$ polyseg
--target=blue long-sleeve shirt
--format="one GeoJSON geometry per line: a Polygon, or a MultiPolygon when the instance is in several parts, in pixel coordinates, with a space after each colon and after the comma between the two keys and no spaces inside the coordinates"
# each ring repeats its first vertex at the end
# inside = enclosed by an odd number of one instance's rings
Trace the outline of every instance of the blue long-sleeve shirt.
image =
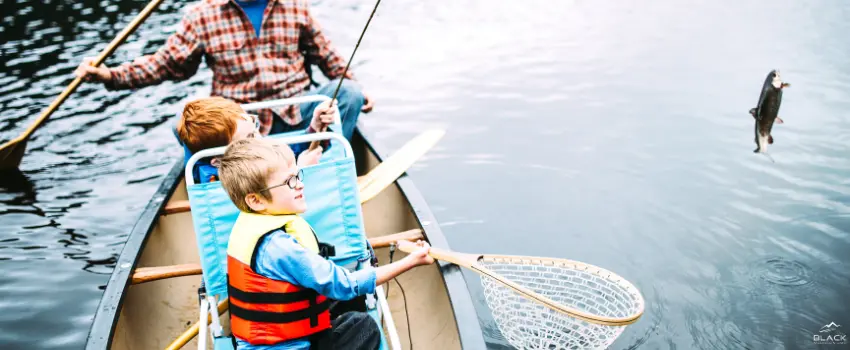
{"type": "Polygon", "coordinates": [[[249,1],[239,0],[234,1],[240,6],[248,17],[254,28],[256,33],[257,37],[259,37],[261,32],[261,28],[264,12],[265,9],[268,3],[268,0],[253,0],[249,1]]]}
{"type": "MultiPolygon", "coordinates": [[[[376,286],[376,274],[374,269],[370,267],[354,272],[350,272],[346,269],[337,265],[306,249],[298,243],[296,239],[279,229],[265,238],[258,246],[256,261],[256,272],[262,276],[295,284],[305,288],[310,288],[329,298],[337,300],[349,300],[361,295],[374,293],[376,286]]],[[[237,338],[238,350],[257,350],[308,350],[311,343],[305,339],[293,340],[273,345],[253,345],[237,338]]]]}

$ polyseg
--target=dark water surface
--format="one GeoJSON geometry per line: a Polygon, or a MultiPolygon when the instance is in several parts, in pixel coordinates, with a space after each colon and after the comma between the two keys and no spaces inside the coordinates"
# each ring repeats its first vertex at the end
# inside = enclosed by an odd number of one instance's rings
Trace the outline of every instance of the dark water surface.
{"type": "MultiPolygon", "coordinates": [[[[597,1],[427,1],[397,0],[382,2],[352,67],[376,102],[375,112],[362,118],[394,150],[427,126],[447,128],[447,136],[409,172],[425,195],[455,250],[563,257],[603,266],[634,282],[648,300],[645,316],[627,329],[611,348],[755,349],[814,348],[813,337],[826,324],[850,325],[850,44],[850,3],[843,1],[641,1],[601,3],[597,1]],[[775,127],[771,153],[776,163],[753,153],[753,121],[747,111],[755,105],[764,76],[775,67],[789,83],[780,113],[786,123],[775,127]]],[[[204,67],[193,79],[133,91],[109,92],[97,85],[83,85],[32,139],[19,176],[3,175],[0,191],[0,342],[2,348],[65,349],[82,347],[103,287],[133,223],[175,158],[180,156],[169,127],[186,101],[209,94],[210,71],[204,67]]],[[[82,56],[94,56],[145,6],[145,1],[30,2],[0,1],[0,141],[16,136],[65,88],[82,56]]],[[[373,6],[371,1],[312,1],[314,12],[342,54],[348,57],[373,6]]],[[[167,1],[107,62],[110,66],[156,50],[174,30],[186,1],[167,1]]],[[[495,348],[508,348],[492,320],[475,275],[469,274],[488,341],[495,348]]]]}

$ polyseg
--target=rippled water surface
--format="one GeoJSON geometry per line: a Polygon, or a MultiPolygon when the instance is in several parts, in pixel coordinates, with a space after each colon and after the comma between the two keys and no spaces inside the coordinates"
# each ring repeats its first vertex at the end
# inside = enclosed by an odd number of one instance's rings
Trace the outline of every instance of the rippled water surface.
{"type": "MultiPolygon", "coordinates": [[[[362,117],[384,145],[397,148],[425,127],[447,128],[447,136],[410,170],[455,250],[571,258],[611,269],[633,282],[647,299],[647,311],[611,348],[814,348],[813,337],[826,324],[850,325],[850,68],[850,4],[845,1],[628,1],[425,1],[395,0],[382,2],[352,65],[361,82],[377,102],[374,113],[362,117]],[[780,113],[786,124],[774,126],[775,143],[768,148],[776,163],[753,153],[753,118],[746,112],[755,105],[765,74],[776,67],[789,83],[780,113]]],[[[103,287],[135,219],[179,153],[169,128],[184,102],[209,93],[210,71],[204,67],[191,79],[132,91],[110,92],[95,84],[81,87],[31,140],[20,174],[2,174],[0,205],[0,348],[66,349],[82,347],[103,287]]],[[[142,1],[35,2],[14,0],[0,3],[0,141],[16,136],[64,89],[81,57],[96,55],[146,3],[142,1]]],[[[349,55],[372,8],[371,1],[311,1],[316,16],[343,55],[349,55]]],[[[113,65],[153,51],[173,32],[187,1],[167,1],[106,63],[113,65]]],[[[492,348],[509,348],[493,322],[475,274],[468,274],[486,337],[492,348]]]]}

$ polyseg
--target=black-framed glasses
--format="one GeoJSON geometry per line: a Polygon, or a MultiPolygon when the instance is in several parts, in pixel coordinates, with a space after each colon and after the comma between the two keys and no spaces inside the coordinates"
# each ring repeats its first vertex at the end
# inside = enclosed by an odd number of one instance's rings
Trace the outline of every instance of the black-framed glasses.
{"type": "Polygon", "coordinates": [[[283,183],[276,185],[271,186],[264,189],[259,192],[261,192],[270,190],[279,187],[286,185],[292,189],[296,188],[298,182],[303,180],[304,176],[303,169],[299,169],[297,173],[288,177],[283,183]]]}
{"type": "Polygon", "coordinates": [[[246,136],[248,138],[261,138],[260,128],[261,126],[258,115],[245,113],[241,115],[242,119],[248,121],[254,125],[254,130],[246,136]]]}
{"type": "Polygon", "coordinates": [[[254,114],[253,114],[244,113],[240,115],[243,119],[254,124],[255,130],[259,130],[261,126],[258,115],[254,114]]]}

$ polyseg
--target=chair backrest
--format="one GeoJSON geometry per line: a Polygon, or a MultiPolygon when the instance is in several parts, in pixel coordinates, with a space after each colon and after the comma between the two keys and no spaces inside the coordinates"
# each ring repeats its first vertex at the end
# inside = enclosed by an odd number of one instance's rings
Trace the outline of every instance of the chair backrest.
{"type": "MultiPolygon", "coordinates": [[[[323,155],[319,164],[304,168],[304,194],[308,209],[302,216],[308,221],[315,230],[319,240],[335,246],[336,255],[330,259],[337,264],[354,269],[367,265],[369,254],[361,210],[354,158],[350,144],[339,133],[312,133],[294,132],[286,134],[271,136],[289,144],[317,140],[331,139],[331,148],[323,155]]],[[[204,281],[208,293],[222,298],[226,297],[226,251],[229,235],[239,213],[219,182],[195,183],[192,175],[192,168],[199,159],[223,154],[225,146],[201,151],[191,157],[186,166],[186,181],[193,222],[200,255],[204,281]]]]}

